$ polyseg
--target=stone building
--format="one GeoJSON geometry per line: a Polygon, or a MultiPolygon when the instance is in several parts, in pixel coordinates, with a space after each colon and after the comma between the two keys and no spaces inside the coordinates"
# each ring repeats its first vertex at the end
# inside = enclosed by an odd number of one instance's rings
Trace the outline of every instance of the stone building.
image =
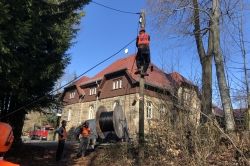
{"type": "MultiPolygon", "coordinates": [[[[132,137],[138,132],[139,114],[139,75],[134,74],[136,70],[135,59],[135,55],[131,55],[116,61],[91,78],[84,76],[69,86],[65,88],[62,98],[64,105],[61,119],[64,119],[68,121],[67,129],[73,129],[83,121],[89,119],[94,119],[97,110],[100,105],[105,106],[108,111],[112,111],[116,104],[120,104],[123,109],[128,125],[129,132],[132,137]]],[[[170,114],[175,119],[180,118],[179,113],[184,111],[189,112],[189,116],[184,118],[189,122],[195,125],[199,124],[200,114],[199,112],[200,108],[200,102],[197,87],[178,73],[175,72],[167,74],[151,63],[151,67],[147,71],[149,75],[145,77],[145,93],[144,91],[145,99],[144,107],[145,113],[145,131],[147,131],[152,122],[159,120],[164,114],[170,114]]]]}
{"type": "MultiPolygon", "coordinates": [[[[246,128],[246,123],[247,109],[245,108],[241,108],[237,109],[233,109],[233,114],[236,127],[236,130],[245,130],[246,128]]],[[[220,127],[224,129],[226,128],[225,119],[225,115],[224,110],[216,106],[213,106],[212,112],[214,116],[220,127]]]]}

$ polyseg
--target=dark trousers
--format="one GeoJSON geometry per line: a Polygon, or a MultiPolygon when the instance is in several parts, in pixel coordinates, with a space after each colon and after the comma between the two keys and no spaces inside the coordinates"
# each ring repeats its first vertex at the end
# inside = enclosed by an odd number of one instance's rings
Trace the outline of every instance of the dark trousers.
{"type": "Polygon", "coordinates": [[[56,161],[60,161],[62,157],[64,147],[65,143],[65,140],[60,140],[59,142],[58,140],[58,145],[56,155],[56,161]]]}
{"type": "Polygon", "coordinates": [[[78,152],[77,156],[81,157],[79,156],[85,156],[86,154],[87,149],[89,144],[89,137],[82,137],[80,143],[78,152]]]}
{"type": "Polygon", "coordinates": [[[150,62],[150,49],[148,47],[144,47],[142,48],[138,48],[138,51],[136,57],[136,61],[137,69],[140,70],[141,68],[142,65],[143,67],[143,73],[147,73],[146,72],[149,66],[150,62]]]}

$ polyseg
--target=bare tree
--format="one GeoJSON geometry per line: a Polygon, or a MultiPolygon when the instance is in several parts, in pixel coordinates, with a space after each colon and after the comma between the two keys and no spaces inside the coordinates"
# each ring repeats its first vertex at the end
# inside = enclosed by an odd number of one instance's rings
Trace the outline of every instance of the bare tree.
{"type": "MultiPolygon", "coordinates": [[[[200,24],[200,8],[197,0],[193,0],[193,8],[194,6],[193,15],[194,19],[193,23],[194,27],[194,34],[196,42],[197,49],[202,67],[202,112],[206,114],[210,114],[212,109],[212,59],[213,41],[211,33],[211,31],[209,31],[208,44],[208,48],[206,53],[203,44],[202,32],[200,24]]],[[[202,115],[202,119],[205,123],[207,121],[206,117],[202,115]]],[[[211,26],[211,21],[209,21],[209,26],[211,26]]]]}
{"type": "MultiPolygon", "coordinates": [[[[202,68],[202,111],[206,114],[210,114],[212,109],[212,52],[213,48],[212,41],[212,36],[209,30],[210,24],[209,13],[201,12],[200,5],[197,0],[188,1],[176,0],[177,1],[171,0],[164,1],[156,0],[149,0],[149,3],[153,12],[154,16],[158,17],[158,22],[156,23],[160,26],[166,26],[166,24],[173,25],[175,34],[181,34],[187,37],[191,35],[194,36],[199,57],[202,68]],[[204,47],[204,43],[208,44],[204,47]],[[209,41],[203,42],[207,40],[209,41]]],[[[201,117],[203,123],[207,121],[205,116],[201,117]]],[[[202,3],[202,7],[206,7],[206,5],[202,3]]]]}
{"type": "Polygon", "coordinates": [[[243,10],[243,6],[241,3],[241,9],[242,9],[241,11],[239,23],[239,32],[240,46],[241,54],[242,52],[243,64],[245,66],[243,66],[245,81],[243,82],[245,82],[247,97],[247,112],[246,116],[247,116],[246,120],[247,120],[246,126],[249,131],[250,129],[250,96],[249,85],[248,70],[250,69],[247,69],[246,58],[246,51],[244,39],[243,28],[242,14],[243,10]]]}
{"type": "Polygon", "coordinates": [[[249,106],[250,108],[250,102],[249,85],[248,70],[249,70],[247,66],[247,50],[248,52],[246,45],[247,43],[244,34],[244,20],[243,22],[245,11],[246,2],[245,0],[241,0],[240,2],[239,0],[237,11],[235,11],[233,15],[231,13],[229,16],[229,24],[231,28],[229,29],[234,29],[235,31],[233,34],[228,31],[230,35],[229,36],[233,41],[235,45],[237,50],[240,49],[239,58],[242,57],[242,60],[238,60],[238,62],[231,61],[237,64],[243,66],[238,68],[230,67],[238,70],[243,73],[242,78],[238,78],[237,76],[232,73],[231,74],[234,78],[237,81],[232,81],[234,82],[232,83],[238,87],[237,89],[233,88],[230,88],[235,91],[234,96],[233,96],[235,101],[238,102],[238,107],[241,108],[248,108],[247,114],[246,117],[247,122],[246,124],[246,128],[250,129],[250,123],[249,119],[250,111],[249,106]]]}
{"type": "Polygon", "coordinates": [[[213,0],[212,3],[212,13],[211,17],[212,22],[212,26],[210,28],[211,33],[212,31],[213,41],[213,51],[216,68],[216,74],[219,86],[219,88],[223,109],[225,114],[226,130],[231,131],[235,130],[235,124],[233,114],[232,103],[230,97],[229,89],[226,80],[224,68],[224,63],[220,48],[220,31],[219,27],[220,23],[220,16],[221,18],[220,11],[220,4],[219,0],[213,0]]]}
{"type": "MultiPolygon", "coordinates": [[[[227,130],[234,130],[235,126],[232,110],[232,105],[226,80],[224,69],[223,57],[221,53],[220,46],[220,29],[219,29],[221,18],[221,14],[222,9],[218,0],[209,1],[187,0],[149,0],[149,4],[154,12],[154,16],[158,17],[158,24],[159,26],[168,24],[175,27],[174,28],[180,34],[180,32],[184,35],[190,35],[194,36],[196,43],[197,50],[202,68],[202,112],[206,114],[210,114],[212,109],[212,57],[214,56],[216,67],[216,71],[222,103],[225,112],[226,126],[227,130]],[[190,30],[193,29],[193,32],[190,30]]],[[[230,3],[225,0],[225,10],[228,10],[230,8],[226,8],[230,3]]],[[[201,118],[206,122],[206,117],[201,118]]]]}

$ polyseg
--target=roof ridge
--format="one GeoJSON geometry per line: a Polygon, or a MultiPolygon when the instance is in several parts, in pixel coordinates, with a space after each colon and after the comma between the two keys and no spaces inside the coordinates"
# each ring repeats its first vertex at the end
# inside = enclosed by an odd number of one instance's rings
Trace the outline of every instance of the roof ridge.
{"type": "MultiPolygon", "coordinates": [[[[139,81],[139,75],[136,75],[135,72],[137,69],[135,62],[136,53],[128,55],[127,55],[120,58],[116,60],[92,77],[82,76],[86,78],[89,78],[83,81],[79,81],[80,85],[82,85],[88,82],[89,83],[96,81],[97,78],[101,80],[105,77],[105,75],[119,71],[123,71],[120,69],[127,69],[127,73],[131,76],[131,78],[137,81],[139,81]]],[[[151,72],[150,67],[149,67],[148,71],[149,75],[148,77],[145,77],[145,83],[158,87],[163,87],[170,86],[168,87],[174,86],[178,84],[179,85],[183,82],[191,83],[191,82],[179,73],[175,71],[174,71],[170,73],[166,73],[162,68],[161,70],[158,66],[151,62],[150,65],[151,66],[153,66],[153,70],[151,72]]]]}

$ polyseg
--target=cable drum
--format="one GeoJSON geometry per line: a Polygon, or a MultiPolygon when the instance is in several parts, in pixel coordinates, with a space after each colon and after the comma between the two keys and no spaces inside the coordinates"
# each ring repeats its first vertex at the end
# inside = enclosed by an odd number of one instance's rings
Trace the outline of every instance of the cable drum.
{"type": "Polygon", "coordinates": [[[116,105],[115,109],[114,107],[113,118],[113,122],[114,130],[118,138],[122,138],[124,135],[124,133],[125,121],[126,123],[124,115],[122,108],[122,106],[120,105],[116,105]]]}
{"type": "Polygon", "coordinates": [[[101,131],[104,132],[110,131],[114,131],[113,122],[113,111],[109,112],[103,112],[100,114],[100,118],[99,122],[101,131]]]}
{"type": "Polygon", "coordinates": [[[125,117],[123,113],[122,106],[118,105],[114,108],[114,111],[107,111],[107,110],[104,106],[100,106],[97,111],[96,116],[96,127],[97,133],[100,138],[105,139],[105,135],[104,132],[114,132],[119,139],[121,139],[124,135],[124,128],[126,124],[126,122],[125,117]]]}
{"type": "Polygon", "coordinates": [[[100,117],[102,116],[100,116],[102,112],[107,112],[106,108],[104,106],[100,106],[97,111],[96,114],[96,130],[99,137],[103,139],[105,138],[105,136],[101,129],[102,128],[103,128],[103,125],[106,125],[102,123],[104,122],[99,123],[100,121],[100,117]],[[100,127],[100,123],[102,126],[102,127],[100,127]]]}

